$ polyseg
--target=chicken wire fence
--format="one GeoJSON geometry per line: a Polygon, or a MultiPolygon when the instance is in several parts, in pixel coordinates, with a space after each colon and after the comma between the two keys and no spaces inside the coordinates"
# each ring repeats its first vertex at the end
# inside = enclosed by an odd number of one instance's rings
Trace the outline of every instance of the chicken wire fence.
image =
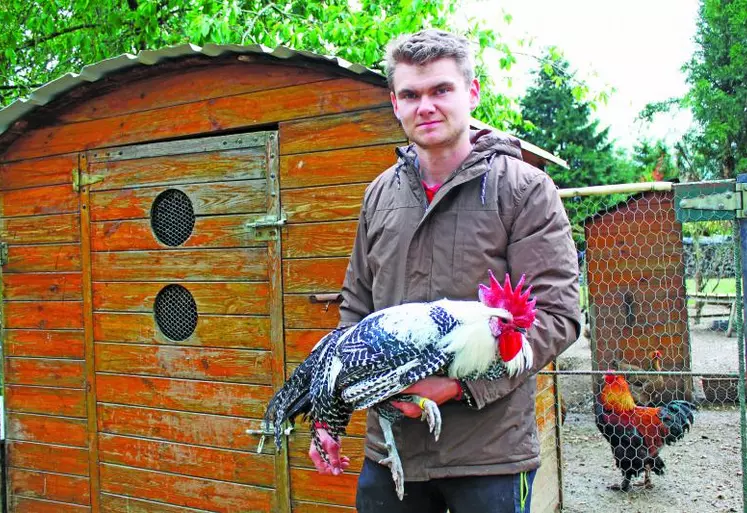
{"type": "Polygon", "coordinates": [[[555,430],[542,431],[545,445],[555,439],[564,512],[622,511],[743,511],[747,492],[745,438],[743,318],[739,225],[727,194],[735,189],[733,181],[703,184],[639,184],[560,191],[571,223],[579,259],[583,325],[581,338],[557,359],[555,371],[544,371],[560,391],[555,401],[538,402],[538,419],[555,423],[555,430]]]}

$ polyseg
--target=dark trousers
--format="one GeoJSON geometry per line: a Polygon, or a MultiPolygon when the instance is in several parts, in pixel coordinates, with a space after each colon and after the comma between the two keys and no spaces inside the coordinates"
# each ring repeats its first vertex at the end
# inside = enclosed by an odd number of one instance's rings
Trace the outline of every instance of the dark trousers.
{"type": "Polygon", "coordinates": [[[406,482],[404,499],[400,501],[397,497],[389,468],[378,464],[366,457],[358,482],[356,505],[358,513],[447,513],[493,513],[530,513],[532,485],[536,471],[512,475],[476,476],[453,478],[435,479],[425,482],[406,482]]]}

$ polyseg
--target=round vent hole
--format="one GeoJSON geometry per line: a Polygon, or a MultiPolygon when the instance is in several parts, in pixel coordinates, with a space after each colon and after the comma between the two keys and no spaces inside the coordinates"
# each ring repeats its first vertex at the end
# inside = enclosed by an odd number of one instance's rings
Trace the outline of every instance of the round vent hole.
{"type": "Polygon", "coordinates": [[[159,292],[155,300],[154,309],[155,317],[158,327],[165,336],[174,341],[183,341],[190,337],[196,329],[198,316],[196,303],[191,293],[183,286],[173,284],[165,287],[159,292]]]}

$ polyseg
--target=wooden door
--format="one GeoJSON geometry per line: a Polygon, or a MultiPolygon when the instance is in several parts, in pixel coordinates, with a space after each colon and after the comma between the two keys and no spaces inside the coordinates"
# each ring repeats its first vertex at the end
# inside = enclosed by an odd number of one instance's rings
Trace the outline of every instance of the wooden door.
{"type": "Polygon", "coordinates": [[[280,214],[277,179],[277,135],[273,131],[91,151],[82,157],[81,197],[84,268],[84,299],[86,343],[96,358],[88,360],[88,411],[96,411],[89,421],[93,509],[111,512],[250,512],[290,511],[287,453],[275,454],[274,444],[266,444],[262,454],[257,454],[258,437],[246,430],[258,430],[265,405],[284,377],[281,274],[278,221],[280,214]]]}

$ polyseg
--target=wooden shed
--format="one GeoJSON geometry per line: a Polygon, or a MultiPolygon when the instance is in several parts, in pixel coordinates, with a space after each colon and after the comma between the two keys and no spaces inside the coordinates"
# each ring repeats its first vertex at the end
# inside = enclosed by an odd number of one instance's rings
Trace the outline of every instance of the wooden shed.
{"type": "MultiPolygon", "coordinates": [[[[104,61],[42,87],[26,102],[17,102],[0,112],[0,208],[2,338],[4,355],[9,510],[16,513],[140,512],[352,512],[357,472],[361,465],[365,415],[356,415],[344,448],[352,459],[352,471],[339,478],[323,477],[312,470],[306,454],[309,441],[304,425],[290,436],[290,451],[276,454],[271,442],[257,455],[259,421],[268,400],[290,370],[338,320],[337,304],[326,297],[339,291],[351,248],[364,187],[395,160],[393,148],[406,140],[392,113],[384,77],[336,59],[283,49],[186,45],[104,61]]],[[[537,403],[546,456],[534,501],[539,512],[556,509],[559,496],[552,379],[544,377],[537,403]]],[[[527,160],[540,167],[549,155],[535,149],[524,152],[527,160]]]]}
{"type": "MultiPolygon", "coordinates": [[[[651,352],[661,350],[664,370],[690,370],[690,343],[687,317],[682,226],[675,218],[674,193],[653,191],[635,195],[627,200],[588,219],[585,224],[587,273],[590,316],[592,331],[592,355],[595,368],[603,370],[610,368],[614,359],[644,367],[649,365],[651,352]]],[[[668,379],[669,396],[663,399],[691,397],[691,381],[684,378],[668,379]]]]}

